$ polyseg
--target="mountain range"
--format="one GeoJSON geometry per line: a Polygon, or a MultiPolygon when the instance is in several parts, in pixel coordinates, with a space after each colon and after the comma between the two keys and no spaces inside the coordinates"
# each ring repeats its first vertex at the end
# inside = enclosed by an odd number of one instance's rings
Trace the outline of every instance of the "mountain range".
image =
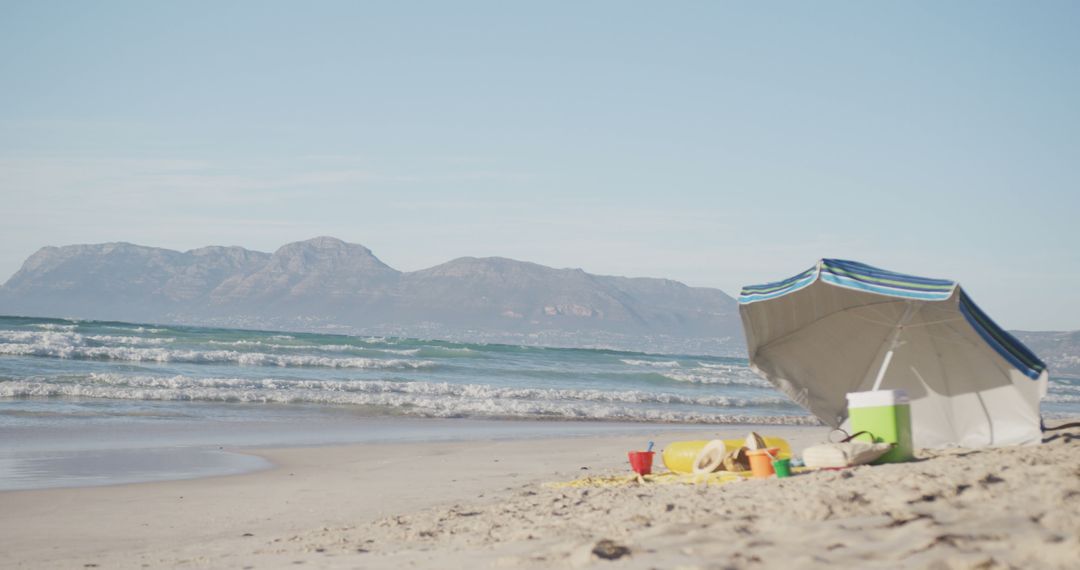
{"type": "MultiPolygon", "coordinates": [[[[606,348],[652,352],[746,356],[736,301],[720,289],[693,287],[671,280],[593,275],[580,269],[558,269],[512,259],[463,257],[421,271],[401,272],[378,259],[368,248],[328,236],[284,245],[272,254],[235,247],[210,246],[183,252],[124,243],[111,243],[40,248],[0,289],[0,314],[389,336],[566,347],[606,348]]],[[[1080,376],[1080,332],[1012,331],[1057,373],[1080,376]]]]}
{"type": "Polygon", "coordinates": [[[327,236],[286,244],[271,254],[237,247],[210,246],[183,252],[124,243],[44,247],[29,257],[18,272],[0,288],[0,314],[331,332],[526,344],[722,354],[738,354],[743,348],[736,301],[718,289],[691,287],[672,280],[592,275],[580,269],[558,269],[510,259],[462,257],[421,271],[401,272],[380,261],[368,248],[327,236]]]}

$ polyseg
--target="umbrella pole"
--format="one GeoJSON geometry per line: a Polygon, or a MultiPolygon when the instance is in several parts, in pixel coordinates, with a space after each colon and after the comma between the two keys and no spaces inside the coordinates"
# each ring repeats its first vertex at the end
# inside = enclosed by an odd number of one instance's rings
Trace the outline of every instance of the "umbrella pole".
{"type": "Polygon", "coordinates": [[[893,356],[896,346],[900,343],[898,342],[900,327],[894,334],[892,343],[877,374],[872,390],[875,391],[879,390],[881,384],[893,356]]]}
{"type": "Polygon", "coordinates": [[[872,390],[877,391],[880,387],[886,373],[890,364],[896,349],[901,345],[900,337],[903,331],[904,327],[911,319],[917,311],[917,305],[908,300],[905,312],[897,323],[892,334],[891,333],[889,348],[878,371],[872,390]]]}

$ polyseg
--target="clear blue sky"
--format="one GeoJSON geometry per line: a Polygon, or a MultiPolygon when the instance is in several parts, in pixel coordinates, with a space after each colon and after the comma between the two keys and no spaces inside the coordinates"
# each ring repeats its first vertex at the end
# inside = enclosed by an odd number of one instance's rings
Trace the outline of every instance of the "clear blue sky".
{"type": "Polygon", "coordinates": [[[184,250],[213,243],[271,250],[287,242],[325,234],[364,244],[390,265],[408,271],[466,255],[504,256],[599,273],[667,277],[736,294],[740,285],[788,277],[823,257],[851,258],[898,271],[957,279],[1006,328],[1079,329],[1080,320],[1080,2],[776,3],[541,2],[36,2],[0,1],[0,280],[40,246],[119,240],[184,250]]]}

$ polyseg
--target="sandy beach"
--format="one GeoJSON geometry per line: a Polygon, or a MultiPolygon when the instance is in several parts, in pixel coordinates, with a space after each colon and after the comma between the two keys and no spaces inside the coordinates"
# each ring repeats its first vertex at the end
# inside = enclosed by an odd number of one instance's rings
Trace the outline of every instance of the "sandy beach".
{"type": "MultiPolygon", "coordinates": [[[[974,451],[922,452],[914,463],[813,473],[784,480],[743,481],[722,486],[645,485],[599,488],[554,488],[547,483],[626,473],[625,451],[642,445],[641,436],[354,445],[256,450],[276,466],[256,473],[181,481],[0,493],[0,532],[5,538],[0,566],[16,568],[277,568],[303,566],[320,568],[595,567],[655,568],[926,567],[955,568],[1072,567],[1080,556],[1080,469],[1076,454],[1080,430],[1054,432],[1042,446],[974,451]]],[[[826,428],[756,428],[759,432],[788,438],[796,450],[824,439],[826,428]]],[[[702,434],[658,431],[650,436],[658,445],[702,434]]],[[[718,436],[737,437],[747,428],[736,426],[717,429],[718,436]]]]}

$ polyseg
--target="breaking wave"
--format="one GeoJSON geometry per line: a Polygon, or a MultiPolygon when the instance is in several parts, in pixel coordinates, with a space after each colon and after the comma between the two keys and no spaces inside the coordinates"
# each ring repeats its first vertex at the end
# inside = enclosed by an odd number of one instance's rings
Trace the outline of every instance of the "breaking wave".
{"type": "Polygon", "coordinates": [[[710,363],[698,361],[694,361],[690,363],[673,360],[654,360],[632,359],[619,359],[623,364],[646,369],[668,380],[685,383],[709,385],[738,385],[762,387],[770,387],[769,383],[765,381],[744,365],[710,363]]]}
{"type": "Polygon", "coordinates": [[[620,359],[622,363],[633,366],[641,366],[665,368],[676,368],[680,367],[680,363],[674,360],[668,361],[656,361],[632,359],[620,359]]]}
{"type": "Polygon", "coordinates": [[[769,383],[748,369],[740,369],[734,367],[720,371],[714,368],[694,369],[683,371],[665,371],[660,374],[670,380],[695,384],[718,385],[739,385],[761,387],[772,387],[769,383]]]}
{"type": "MultiPolygon", "coordinates": [[[[141,407],[134,401],[290,403],[356,407],[362,414],[434,417],[486,417],[715,423],[735,422],[816,423],[812,418],[734,359],[582,349],[567,349],[370,336],[294,333],[86,321],[43,321],[0,317],[0,399],[25,399],[28,407],[49,406],[48,399],[99,399],[95,414],[141,407]]],[[[193,405],[191,413],[198,417],[200,407],[193,405]]]]}
{"type": "Polygon", "coordinates": [[[75,324],[64,324],[42,323],[30,325],[32,326],[47,331],[73,331],[79,326],[75,324]]]}
{"type": "Polygon", "coordinates": [[[380,353],[406,355],[417,355],[421,349],[402,349],[376,348],[346,344],[325,344],[315,345],[293,344],[284,344],[260,341],[244,340],[226,341],[210,340],[205,343],[217,346],[240,347],[259,347],[269,349],[297,351],[312,350],[327,352],[337,352],[380,353]]]}
{"type": "Polygon", "coordinates": [[[157,346],[173,342],[177,339],[163,337],[155,338],[132,336],[89,334],[81,334],[64,330],[60,332],[54,332],[50,330],[45,332],[31,331],[0,331],[0,341],[17,344],[29,344],[65,346],[98,346],[108,344],[157,346]]]}
{"type": "Polygon", "coordinates": [[[141,333],[159,333],[166,332],[166,329],[160,328],[155,328],[136,325],[130,326],[110,326],[106,325],[101,327],[106,329],[126,331],[141,333]]]}
{"type": "Polygon", "coordinates": [[[140,362],[224,363],[251,366],[305,367],[380,369],[414,369],[435,367],[435,363],[427,360],[385,359],[363,358],[336,358],[313,355],[283,355],[255,352],[241,352],[229,350],[219,350],[207,351],[152,348],[93,346],[82,346],[66,344],[38,343],[30,344],[0,344],[0,355],[47,357],[66,359],[105,360],[140,362]]]}
{"type": "Polygon", "coordinates": [[[1047,395],[1043,399],[1044,402],[1053,403],[1080,403],[1080,379],[1056,378],[1051,378],[1049,382],[1047,395]]]}
{"type": "Polygon", "coordinates": [[[507,388],[484,385],[429,382],[353,381],[220,378],[195,378],[184,376],[133,376],[110,374],[94,374],[74,382],[58,381],[54,379],[0,382],[0,397],[61,397],[218,402],[297,403],[373,406],[403,414],[433,417],[506,417],[712,423],[765,423],[811,425],[818,423],[784,399],[770,395],[762,398],[740,398],[720,396],[692,396],[631,391],[507,388]],[[794,413],[752,413],[749,408],[787,410],[794,413]],[[690,406],[712,408],[716,410],[685,409],[690,406]]]}

